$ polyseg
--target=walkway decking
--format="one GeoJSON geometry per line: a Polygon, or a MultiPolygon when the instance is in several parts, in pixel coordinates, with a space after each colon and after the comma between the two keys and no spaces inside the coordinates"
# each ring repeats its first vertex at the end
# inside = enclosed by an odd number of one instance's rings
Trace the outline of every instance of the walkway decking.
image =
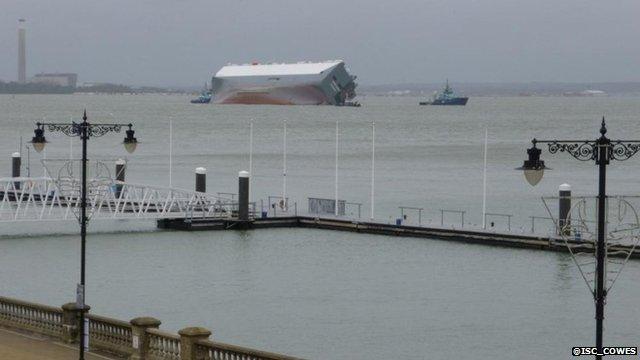
{"type": "MultiPolygon", "coordinates": [[[[76,346],[71,346],[40,335],[30,334],[7,329],[0,327],[0,359],[13,360],[74,360],[78,358],[78,351],[76,346]]],[[[114,359],[104,356],[91,353],[85,353],[85,359],[90,360],[97,360],[114,359]]]]}

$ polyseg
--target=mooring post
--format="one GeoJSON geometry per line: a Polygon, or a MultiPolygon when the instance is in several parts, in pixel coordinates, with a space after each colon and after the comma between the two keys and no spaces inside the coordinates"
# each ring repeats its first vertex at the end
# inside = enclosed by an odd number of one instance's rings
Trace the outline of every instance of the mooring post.
{"type": "Polygon", "coordinates": [[[206,168],[202,167],[199,167],[195,169],[195,191],[198,192],[206,192],[206,168]]]}
{"type": "Polygon", "coordinates": [[[196,342],[200,340],[207,340],[212,333],[207,329],[200,327],[190,327],[179,330],[178,334],[180,335],[180,358],[183,360],[196,360],[202,358],[198,356],[196,348],[196,342]]]}
{"type": "MultiPolygon", "coordinates": [[[[20,176],[21,170],[21,154],[18,152],[14,152],[12,155],[12,177],[17,178],[21,177],[20,176]]],[[[16,190],[20,190],[20,182],[15,182],[14,185],[16,190]]]]}
{"type": "MultiPolygon", "coordinates": [[[[115,179],[119,182],[124,182],[125,180],[126,166],[126,161],[123,159],[118,159],[115,163],[115,179]]],[[[115,195],[116,199],[119,199],[121,195],[123,186],[121,183],[117,183],[116,186],[116,190],[115,195]]]]}
{"type": "Polygon", "coordinates": [[[238,219],[241,221],[249,221],[249,185],[250,175],[248,171],[240,171],[238,176],[239,176],[238,204],[238,219]]]}
{"type": "Polygon", "coordinates": [[[571,186],[566,183],[559,185],[559,220],[558,224],[559,226],[557,230],[558,235],[570,235],[571,231],[571,221],[570,217],[571,201],[571,186]]]}
{"type": "Polygon", "coordinates": [[[133,353],[130,355],[129,360],[143,360],[148,358],[149,346],[149,337],[147,334],[146,330],[151,328],[158,329],[161,323],[160,320],[150,317],[139,317],[131,320],[130,323],[132,326],[132,343],[133,353]]]}

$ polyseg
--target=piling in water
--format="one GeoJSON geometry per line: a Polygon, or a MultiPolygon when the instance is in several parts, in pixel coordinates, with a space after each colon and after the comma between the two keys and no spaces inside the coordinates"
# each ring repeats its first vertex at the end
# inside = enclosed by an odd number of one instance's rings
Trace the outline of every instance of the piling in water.
{"type": "MultiPolygon", "coordinates": [[[[118,159],[115,163],[115,177],[118,182],[124,182],[125,180],[126,166],[126,161],[122,159],[118,159]]],[[[123,184],[116,184],[116,198],[120,198],[122,191],[123,184]]]]}
{"type": "Polygon", "coordinates": [[[245,171],[239,171],[239,179],[238,202],[238,220],[245,221],[249,220],[249,182],[250,176],[249,172],[245,171]]]}
{"type": "Polygon", "coordinates": [[[206,192],[206,168],[202,167],[199,167],[195,169],[195,191],[198,192],[206,192]]]}
{"type": "MultiPolygon", "coordinates": [[[[20,177],[21,173],[21,154],[18,152],[14,152],[12,155],[12,177],[16,178],[20,177]]],[[[20,182],[15,182],[15,186],[16,190],[21,188],[20,187],[20,182]]]]}
{"type": "Polygon", "coordinates": [[[559,208],[558,229],[557,231],[559,235],[571,235],[571,221],[570,217],[571,203],[571,186],[566,183],[559,186],[559,208]]]}

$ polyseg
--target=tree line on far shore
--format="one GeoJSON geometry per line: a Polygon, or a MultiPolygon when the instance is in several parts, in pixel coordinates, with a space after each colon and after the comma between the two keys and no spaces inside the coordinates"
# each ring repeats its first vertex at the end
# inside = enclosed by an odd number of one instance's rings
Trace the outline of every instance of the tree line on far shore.
{"type": "Polygon", "coordinates": [[[145,93],[160,93],[173,92],[166,89],[154,87],[134,87],[118,84],[103,83],[77,87],[63,86],[47,83],[29,83],[5,82],[0,81],[0,94],[61,94],[84,93],[128,94],[145,93]]]}

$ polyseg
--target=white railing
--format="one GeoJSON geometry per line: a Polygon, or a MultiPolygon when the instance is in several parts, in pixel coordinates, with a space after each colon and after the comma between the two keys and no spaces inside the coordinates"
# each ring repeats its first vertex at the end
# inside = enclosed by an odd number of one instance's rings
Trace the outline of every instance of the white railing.
{"type": "MultiPolygon", "coordinates": [[[[195,212],[204,217],[231,217],[237,204],[231,198],[187,190],[114,181],[110,183],[94,182],[88,180],[87,212],[92,219],[120,219],[185,217],[195,212]]],[[[62,184],[51,178],[0,178],[0,222],[15,221],[68,220],[75,219],[80,210],[79,189],[66,183],[62,184]]]]}

